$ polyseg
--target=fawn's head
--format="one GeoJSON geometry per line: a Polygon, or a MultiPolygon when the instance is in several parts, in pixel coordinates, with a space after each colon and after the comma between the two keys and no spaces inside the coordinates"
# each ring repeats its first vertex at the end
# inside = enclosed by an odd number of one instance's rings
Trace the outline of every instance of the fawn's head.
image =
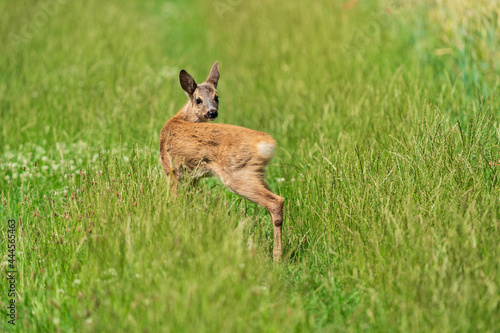
{"type": "Polygon", "coordinates": [[[189,114],[186,115],[189,120],[195,122],[205,122],[217,119],[218,114],[219,100],[216,89],[219,78],[218,62],[216,61],[213,66],[207,79],[202,83],[198,85],[196,83],[192,76],[182,69],[179,75],[180,83],[183,89],[187,94],[189,98],[189,104],[187,109],[186,109],[189,114]]]}

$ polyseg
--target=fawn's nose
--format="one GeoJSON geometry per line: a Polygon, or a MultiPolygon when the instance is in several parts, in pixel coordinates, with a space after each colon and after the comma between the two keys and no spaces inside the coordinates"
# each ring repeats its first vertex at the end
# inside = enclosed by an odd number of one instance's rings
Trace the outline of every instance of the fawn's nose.
{"type": "Polygon", "coordinates": [[[218,111],[216,109],[212,109],[207,112],[206,116],[208,119],[212,119],[212,120],[216,118],[217,118],[218,114],[218,111]]]}

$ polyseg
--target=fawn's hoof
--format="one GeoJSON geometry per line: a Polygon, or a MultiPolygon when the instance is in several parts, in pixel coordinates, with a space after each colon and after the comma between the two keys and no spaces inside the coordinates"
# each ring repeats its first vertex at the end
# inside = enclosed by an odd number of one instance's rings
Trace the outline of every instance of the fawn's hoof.
{"type": "Polygon", "coordinates": [[[275,251],[277,250],[273,251],[273,261],[276,262],[280,262],[282,258],[282,254],[281,250],[279,251],[275,251]]]}

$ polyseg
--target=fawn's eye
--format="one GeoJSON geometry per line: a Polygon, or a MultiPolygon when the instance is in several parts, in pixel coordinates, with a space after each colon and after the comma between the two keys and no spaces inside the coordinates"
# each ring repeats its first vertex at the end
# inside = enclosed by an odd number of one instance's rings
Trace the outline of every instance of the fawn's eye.
{"type": "Polygon", "coordinates": [[[202,102],[203,101],[199,98],[198,99],[197,97],[196,102],[199,106],[202,102]]]}
{"type": "Polygon", "coordinates": [[[215,101],[215,102],[219,103],[219,97],[216,95],[214,99],[215,101]]]}

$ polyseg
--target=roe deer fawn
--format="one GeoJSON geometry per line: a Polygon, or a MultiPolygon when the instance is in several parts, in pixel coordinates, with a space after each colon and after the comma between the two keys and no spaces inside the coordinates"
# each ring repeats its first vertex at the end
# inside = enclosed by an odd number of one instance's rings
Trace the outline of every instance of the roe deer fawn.
{"type": "Polygon", "coordinates": [[[219,77],[218,63],[216,60],[207,79],[202,84],[197,84],[191,75],[184,70],[180,71],[179,77],[181,86],[186,93],[189,99],[185,106],[172,118],[163,127],[160,134],[160,161],[170,183],[172,192],[176,191],[177,179],[189,174],[193,180],[200,177],[217,175],[230,191],[266,208],[271,215],[274,227],[273,260],[280,260],[282,252],[282,227],[284,198],[273,193],[268,189],[264,179],[265,168],[273,156],[276,143],[274,139],[268,134],[254,130],[226,124],[208,123],[218,116],[219,99],[216,90],[219,77]]]}

